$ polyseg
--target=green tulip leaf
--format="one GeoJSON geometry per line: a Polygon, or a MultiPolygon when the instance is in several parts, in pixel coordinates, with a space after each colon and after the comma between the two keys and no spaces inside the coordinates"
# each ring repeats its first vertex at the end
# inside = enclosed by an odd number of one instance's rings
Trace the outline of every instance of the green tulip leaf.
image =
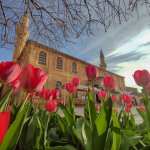
{"type": "Polygon", "coordinates": [[[74,118],[70,111],[64,106],[65,105],[60,104],[61,109],[64,114],[66,120],[68,124],[68,126],[70,126],[74,125],[74,118]]]}
{"type": "Polygon", "coordinates": [[[147,124],[149,131],[150,129],[150,102],[147,96],[145,95],[143,95],[143,99],[146,111],[146,116],[147,120],[146,118],[147,122],[147,124]]]}
{"type": "Polygon", "coordinates": [[[10,97],[12,93],[12,90],[8,90],[2,97],[0,101],[0,111],[7,110],[8,105],[10,101],[11,97],[10,97]]]}
{"type": "Polygon", "coordinates": [[[113,122],[112,131],[112,137],[113,141],[112,148],[110,149],[115,150],[119,150],[121,141],[121,139],[120,126],[118,121],[117,114],[113,112],[112,115],[113,122]]]}
{"type": "Polygon", "coordinates": [[[95,107],[94,98],[92,94],[88,93],[88,110],[90,122],[91,126],[94,127],[95,121],[97,117],[97,115],[95,107]]]}
{"type": "Polygon", "coordinates": [[[101,109],[100,113],[95,122],[95,123],[92,136],[92,150],[97,150],[101,149],[103,150],[105,146],[107,135],[110,123],[112,111],[112,102],[110,98],[104,102],[104,106],[101,109]]]}
{"type": "Polygon", "coordinates": [[[37,121],[39,130],[39,134],[36,138],[36,142],[35,147],[37,149],[42,149],[42,147],[40,143],[40,142],[42,139],[43,132],[42,125],[38,116],[36,117],[37,121]]]}
{"type": "Polygon", "coordinates": [[[85,147],[86,150],[91,150],[92,148],[92,130],[89,123],[86,121],[85,120],[82,126],[82,137],[85,147]]]}

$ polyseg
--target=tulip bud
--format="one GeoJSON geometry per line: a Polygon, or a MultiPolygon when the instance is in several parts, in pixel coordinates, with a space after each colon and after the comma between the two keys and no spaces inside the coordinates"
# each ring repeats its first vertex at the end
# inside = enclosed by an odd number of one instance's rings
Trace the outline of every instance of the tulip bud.
{"type": "Polygon", "coordinates": [[[54,89],[52,91],[53,99],[58,99],[60,94],[59,91],[60,90],[54,89]]]}
{"type": "Polygon", "coordinates": [[[20,77],[20,82],[22,87],[25,91],[29,93],[33,93],[33,92],[35,93],[41,90],[46,82],[48,77],[48,74],[47,74],[42,70],[38,68],[33,67],[31,64],[28,64],[24,69],[21,74],[20,77]]]}
{"type": "Polygon", "coordinates": [[[104,85],[105,88],[110,89],[114,89],[115,87],[115,82],[113,77],[112,76],[108,76],[103,79],[104,85]]]}
{"type": "Polygon", "coordinates": [[[17,93],[19,91],[20,81],[18,79],[18,78],[7,85],[11,88],[12,88],[14,93],[17,93]]]}
{"type": "Polygon", "coordinates": [[[136,83],[138,85],[144,88],[150,81],[150,75],[148,71],[146,70],[139,70],[135,71],[133,76],[136,83]]]}
{"type": "Polygon", "coordinates": [[[98,94],[98,96],[99,100],[103,100],[106,99],[107,95],[107,92],[103,91],[100,91],[98,94]]]}
{"type": "Polygon", "coordinates": [[[132,108],[133,105],[132,102],[130,102],[126,104],[128,106],[126,107],[132,108]]]}
{"type": "Polygon", "coordinates": [[[58,103],[63,104],[64,104],[64,100],[58,100],[58,103]]]}
{"type": "Polygon", "coordinates": [[[76,91],[76,87],[74,87],[73,83],[66,83],[66,89],[68,93],[74,93],[76,91]]]}
{"type": "Polygon", "coordinates": [[[118,102],[119,101],[117,96],[112,96],[111,98],[112,102],[118,102]]]}
{"type": "Polygon", "coordinates": [[[141,103],[139,106],[139,110],[142,111],[146,112],[144,111],[146,111],[145,106],[144,107],[141,103]]]}
{"type": "Polygon", "coordinates": [[[91,80],[95,79],[98,75],[98,71],[96,66],[88,65],[86,68],[86,74],[89,80],[91,80]]]}
{"type": "Polygon", "coordinates": [[[21,67],[17,64],[13,62],[1,62],[0,65],[0,83],[4,83],[8,84],[19,78],[21,71],[21,67]]]}
{"type": "Polygon", "coordinates": [[[125,109],[125,110],[127,113],[131,112],[131,108],[126,106],[125,109]]]}
{"type": "Polygon", "coordinates": [[[74,77],[73,79],[72,77],[72,82],[75,88],[76,87],[77,88],[80,84],[80,78],[76,77],[74,77]]]}
{"type": "Polygon", "coordinates": [[[54,112],[56,110],[57,106],[57,102],[54,100],[50,100],[46,102],[46,110],[49,112],[54,112]]]}
{"type": "Polygon", "coordinates": [[[132,100],[131,96],[130,96],[126,94],[125,93],[122,97],[124,103],[130,103],[132,100]]]}

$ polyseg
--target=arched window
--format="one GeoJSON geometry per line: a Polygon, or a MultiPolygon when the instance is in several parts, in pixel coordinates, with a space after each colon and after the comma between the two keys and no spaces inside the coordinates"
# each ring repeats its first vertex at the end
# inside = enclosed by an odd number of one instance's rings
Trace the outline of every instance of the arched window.
{"type": "Polygon", "coordinates": [[[46,53],[43,51],[42,50],[39,54],[39,62],[38,60],[39,64],[46,65],[46,53]]]}
{"type": "Polygon", "coordinates": [[[61,89],[62,87],[62,83],[59,81],[57,81],[55,86],[57,90],[58,89],[61,89]]]}
{"type": "Polygon", "coordinates": [[[77,73],[77,66],[75,62],[73,62],[72,65],[72,71],[73,73],[77,73]]]}
{"type": "Polygon", "coordinates": [[[58,69],[62,69],[63,65],[62,67],[62,59],[59,57],[57,57],[56,64],[56,68],[58,69]]]}

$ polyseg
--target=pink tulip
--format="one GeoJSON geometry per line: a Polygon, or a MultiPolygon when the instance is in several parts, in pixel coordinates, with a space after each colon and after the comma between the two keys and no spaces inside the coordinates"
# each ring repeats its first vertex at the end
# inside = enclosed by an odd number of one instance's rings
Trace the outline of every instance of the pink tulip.
{"type": "Polygon", "coordinates": [[[74,83],[69,83],[71,82],[67,83],[66,84],[66,89],[68,93],[74,93],[76,91],[76,87],[72,84],[74,83]]]}
{"type": "Polygon", "coordinates": [[[142,87],[145,87],[150,81],[150,75],[148,71],[146,70],[138,70],[136,71],[135,71],[133,76],[136,83],[138,85],[142,87]]]}
{"type": "Polygon", "coordinates": [[[103,100],[106,99],[107,95],[107,92],[103,91],[100,91],[98,94],[98,96],[99,100],[103,100]]]}
{"type": "Polygon", "coordinates": [[[18,78],[19,78],[21,71],[21,67],[17,64],[13,62],[1,62],[0,65],[0,83],[4,83],[8,84],[12,82],[18,78]]]}
{"type": "Polygon", "coordinates": [[[55,89],[53,89],[52,92],[53,99],[58,99],[60,95],[59,90],[55,89]]]}
{"type": "Polygon", "coordinates": [[[130,102],[126,104],[127,107],[132,108],[133,105],[132,102],[130,102]]]}
{"type": "Polygon", "coordinates": [[[74,77],[73,79],[72,77],[72,82],[75,88],[76,87],[77,88],[80,84],[80,78],[76,77],[74,77]]]}
{"type": "Polygon", "coordinates": [[[125,93],[122,97],[124,103],[130,103],[132,100],[131,96],[130,96],[126,94],[125,93]]]}
{"type": "Polygon", "coordinates": [[[48,77],[48,74],[47,74],[42,70],[38,68],[33,67],[31,64],[28,64],[24,69],[21,74],[20,78],[20,82],[22,87],[25,91],[29,93],[33,93],[33,92],[35,93],[41,90],[46,82],[48,77]]]}
{"type": "Polygon", "coordinates": [[[125,110],[127,113],[131,112],[131,108],[126,106],[125,109],[125,110]]]}
{"type": "Polygon", "coordinates": [[[91,80],[95,79],[98,75],[98,71],[96,66],[88,65],[86,68],[86,74],[89,80],[91,80]]]}
{"type": "Polygon", "coordinates": [[[115,87],[115,82],[113,77],[112,76],[108,76],[103,79],[104,85],[105,88],[110,89],[114,89],[115,87]]]}
{"type": "Polygon", "coordinates": [[[19,79],[18,78],[16,79],[7,85],[11,88],[12,88],[14,93],[17,93],[19,91],[20,83],[19,79]]]}
{"type": "Polygon", "coordinates": [[[144,105],[140,104],[139,106],[139,110],[142,111],[144,111],[145,113],[146,110],[144,105]]]}
{"type": "Polygon", "coordinates": [[[62,99],[57,101],[59,102],[57,103],[64,104],[64,100],[62,99]]]}
{"type": "Polygon", "coordinates": [[[119,100],[117,96],[112,96],[111,98],[112,102],[118,102],[119,100]]]}

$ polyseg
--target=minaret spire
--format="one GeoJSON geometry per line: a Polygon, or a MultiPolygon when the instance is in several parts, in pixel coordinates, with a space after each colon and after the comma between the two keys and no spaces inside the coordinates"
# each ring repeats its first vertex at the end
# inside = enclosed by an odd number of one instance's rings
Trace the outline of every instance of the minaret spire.
{"type": "Polygon", "coordinates": [[[20,55],[26,43],[27,39],[29,36],[30,32],[28,28],[29,23],[29,19],[27,15],[27,13],[26,11],[22,17],[21,17],[19,25],[18,23],[16,27],[16,31],[15,46],[13,58],[13,61],[17,62],[18,58],[20,55]]]}
{"type": "Polygon", "coordinates": [[[101,48],[100,55],[100,68],[105,69],[106,71],[107,66],[105,61],[105,57],[101,48]]]}

